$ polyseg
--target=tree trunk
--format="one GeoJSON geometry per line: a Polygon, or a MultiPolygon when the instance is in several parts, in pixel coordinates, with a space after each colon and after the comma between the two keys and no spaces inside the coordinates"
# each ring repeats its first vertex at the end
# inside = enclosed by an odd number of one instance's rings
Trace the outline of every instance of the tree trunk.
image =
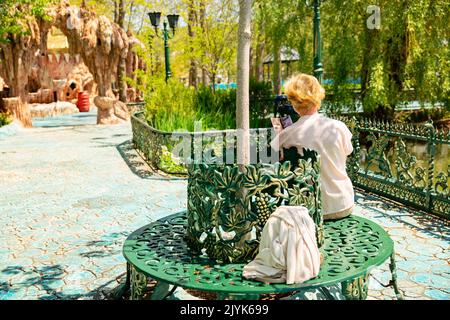
{"type": "MultiPolygon", "coordinates": [[[[204,0],[200,0],[199,13],[199,21],[202,32],[204,32],[206,28],[206,5],[204,0]]],[[[208,71],[205,65],[201,65],[202,77],[202,84],[205,86],[209,86],[209,76],[208,71]]]]}
{"type": "MultiPolygon", "coordinates": [[[[264,67],[263,63],[265,47],[264,34],[264,21],[261,17],[258,22],[258,29],[255,52],[255,57],[254,76],[257,81],[263,81],[264,79],[264,67]]],[[[260,6],[260,10],[262,10],[261,7],[261,3],[260,6]]]]}
{"type": "Polygon", "coordinates": [[[125,16],[126,12],[125,7],[125,0],[119,0],[118,15],[117,19],[117,23],[123,30],[125,26],[125,16]]]}
{"type": "Polygon", "coordinates": [[[282,85],[281,84],[282,79],[281,74],[281,58],[280,60],[281,51],[280,44],[276,42],[274,43],[273,52],[273,79],[274,90],[275,94],[281,94],[282,85]]]}
{"type": "Polygon", "coordinates": [[[202,82],[204,86],[209,86],[210,82],[210,78],[209,77],[208,72],[205,66],[203,66],[202,69],[202,82]]]}
{"type": "Polygon", "coordinates": [[[35,55],[41,45],[41,28],[47,28],[46,24],[39,25],[35,19],[31,19],[27,22],[29,29],[29,34],[20,35],[8,34],[7,36],[8,42],[0,43],[0,74],[10,89],[9,96],[14,98],[9,101],[4,100],[4,105],[7,110],[26,127],[32,127],[31,115],[28,103],[28,92],[26,88],[31,70],[31,66],[36,59],[35,55]]]}
{"type": "Polygon", "coordinates": [[[255,75],[255,79],[258,81],[263,81],[264,69],[263,61],[264,51],[264,42],[261,38],[261,41],[258,41],[255,54],[255,69],[254,67],[255,75]]]}
{"type": "MultiPolygon", "coordinates": [[[[127,102],[127,86],[125,78],[126,76],[126,55],[121,55],[119,62],[118,68],[117,81],[119,92],[119,100],[125,103],[127,102]]],[[[125,0],[120,0],[119,4],[117,24],[124,30],[125,28],[125,0]]]]}
{"type": "Polygon", "coordinates": [[[135,6],[133,5],[135,5],[134,1],[131,1],[130,5],[130,9],[128,21],[127,26],[127,32],[130,31],[131,27],[132,18],[134,14],[135,6]]]}
{"type": "Polygon", "coordinates": [[[213,93],[215,93],[216,89],[215,90],[216,78],[216,71],[214,71],[211,73],[211,77],[212,89],[213,93]]]}
{"type": "Polygon", "coordinates": [[[378,40],[379,34],[379,30],[371,30],[367,28],[364,28],[364,43],[365,47],[363,57],[360,74],[361,78],[361,88],[360,99],[364,102],[365,97],[367,93],[370,83],[371,66],[370,62],[373,61],[374,49],[374,45],[378,40]]]}
{"type": "Polygon", "coordinates": [[[24,127],[32,127],[31,114],[30,108],[27,102],[23,101],[21,97],[14,97],[12,98],[4,98],[3,100],[4,106],[8,113],[14,116],[14,118],[21,122],[24,127]]]}
{"type": "Polygon", "coordinates": [[[196,25],[197,18],[197,14],[195,6],[194,0],[190,0],[188,4],[188,33],[190,45],[190,52],[191,56],[190,60],[189,79],[189,86],[193,86],[193,87],[197,88],[198,84],[197,85],[198,69],[198,64],[196,58],[192,55],[194,55],[194,51],[193,42],[195,37],[195,33],[194,29],[196,25]]]}
{"type": "Polygon", "coordinates": [[[238,156],[238,164],[242,166],[250,163],[249,123],[249,74],[251,35],[251,16],[252,0],[239,0],[239,16],[238,39],[237,64],[237,95],[236,124],[240,134],[238,138],[237,152],[238,156]]]}

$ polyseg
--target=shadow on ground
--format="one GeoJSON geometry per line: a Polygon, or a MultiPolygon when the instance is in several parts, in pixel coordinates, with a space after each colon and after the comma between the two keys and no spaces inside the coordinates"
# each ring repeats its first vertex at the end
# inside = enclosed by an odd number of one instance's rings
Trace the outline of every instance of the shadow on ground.
{"type": "Polygon", "coordinates": [[[94,299],[99,299],[110,298],[118,284],[118,280],[114,279],[99,287],[92,291],[81,294],[69,294],[56,290],[61,284],[66,273],[62,265],[57,264],[55,265],[28,268],[18,265],[9,266],[6,268],[0,271],[3,274],[10,275],[17,275],[25,280],[12,284],[5,282],[0,282],[0,293],[2,297],[14,296],[21,291],[26,290],[33,290],[43,293],[39,295],[38,300],[57,300],[94,299]],[[111,284],[114,287],[111,289],[111,284]]]}
{"type": "Polygon", "coordinates": [[[116,146],[116,148],[123,159],[132,172],[137,176],[142,179],[157,180],[169,180],[173,181],[178,180],[186,180],[186,178],[182,178],[170,176],[165,177],[157,173],[153,170],[149,166],[136,151],[134,148],[133,142],[131,140],[127,140],[122,143],[116,146]]]}
{"type": "MultiPolygon", "coordinates": [[[[447,227],[443,221],[433,216],[419,210],[412,209],[384,198],[382,198],[366,193],[364,197],[358,196],[356,198],[357,203],[365,209],[377,214],[373,218],[386,218],[394,222],[400,223],[416,231],[420,231],[429,236],[438,239],[442,239],[450,242],[450,228],[447,227]]],[[[366,192],[362,191],[360,192],[364,193],[366,192]]]]}
{"type": "Polygon", "coordinates": [[[87,258],[100,258],[113,256],[120,255],[122,247],[121,246],[124,240],[129,234],[129,232],[120,232],[116,233],[112,233],[103,237],[104,238],[100,240],[88,241],[85,246],[91,249],[91,251],[80,253],[80,256],[87,258]]]}

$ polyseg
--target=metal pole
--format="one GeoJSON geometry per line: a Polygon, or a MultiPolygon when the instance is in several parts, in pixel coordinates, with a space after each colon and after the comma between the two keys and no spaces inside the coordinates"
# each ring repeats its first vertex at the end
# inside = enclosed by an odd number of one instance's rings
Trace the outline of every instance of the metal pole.
{"type": "Polygon", "coordinates": [[[150,35],[149,38],[150,57],[150,68],[151,74],[153,77],[154,73],[154,69],[153,52],[153,40],[154,36],[152,35],[150,35]]]}
{"type": "Polygon", "coordinates": [[[322,83],[323,66],[322,63],[322,46],[320,28],[320,6],[321,0],[314,0],[314,64],[313,66],[314,70],[313,72],[315,77],[318,79],[319,83],[322,83]]]}
{"type": "Polygon", "coordinates": [[[167,22],[164,22],[163,24],[164,28],[164,32],[163,30],[164,36],[165,56],[165,61],[166,81],[166,83],[171,76],[170,63],[170,57],[168,41],[169,39],[169,31],[167,28],[167,22]]]}

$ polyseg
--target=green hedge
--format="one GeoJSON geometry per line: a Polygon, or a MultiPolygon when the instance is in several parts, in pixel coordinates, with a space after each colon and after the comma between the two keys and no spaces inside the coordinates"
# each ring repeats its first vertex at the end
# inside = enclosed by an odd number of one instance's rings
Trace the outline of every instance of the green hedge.
{"type": "MultiPolygon", "coordinates": [[[[145,117],[149,124],[158,129],[164,131],[172,131],[183,130],[194,131],[235,129],[236,124],[236,89],[220,90],[214,90],[209,87],[202,86],[197,89],[189,87],[174,79],[170,79],[167,84],[163,79],[154,81],[145,94],[145,117]],[[201,127],[195,127],[195,121],[201,121],[201,127]]],[[[264,127],[270,124],[269,114],[272,110],[273,104],[272,88],[269,84],[251,81],[251,103],[250,110],[252,127],[264,127]]]]}
{"type": "Polygon", "coordinates": [[[11,123],[11,119],[9,115],[5,113],[0,113],[0,127],[7,125],[11,123]]]}

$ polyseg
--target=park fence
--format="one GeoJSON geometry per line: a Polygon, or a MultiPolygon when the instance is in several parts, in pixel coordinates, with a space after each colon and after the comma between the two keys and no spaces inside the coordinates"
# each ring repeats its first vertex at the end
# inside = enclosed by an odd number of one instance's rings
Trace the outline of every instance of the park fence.
{"type": "Polygon", "coordinates": [[[436,130],[431,122],[422,125],[402,124],[372,120],[341,117],[335,117],[347,124],[353,134],[353,142],[354,150],[348,161],[348,173],[354,185],[363,189],[389,198],[402,203],[448,219],[450,218],[450,190],[449,186],[450,170],[450,135],[448,130],[436,130]]]}

